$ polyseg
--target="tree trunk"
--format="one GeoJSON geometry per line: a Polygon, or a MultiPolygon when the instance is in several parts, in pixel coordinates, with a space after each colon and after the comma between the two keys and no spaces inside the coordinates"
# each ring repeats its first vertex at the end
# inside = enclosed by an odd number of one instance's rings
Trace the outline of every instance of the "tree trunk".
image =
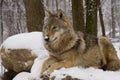
{"type": "Polygon", "coordinates": [[[115,6],[116,0],[111,0],[111,14],[112,22],[111,29],[112,27],[112,32],[111,37],[114,38],[115,38],[115,27],[116,29],[115,20],[115,6]]]}
{"type": "Polygon", "coordinates": [[[4,32],[3,35],[3,40],[4,40],[8,37],[19,33],[26,32],[27,31],[26,22],[25,11],[24,7],[23,0],[5,0],[3,1],[2,10],[2,18],[3,24],[2,22],[4,32]]]}
{"type": "Polygon", "coordinates": [[[28,30],[29,32],[34,31],[42,31],[43,22],[44,18],[44,7],[42,3],[43,0],[24,0],[24,2],[26,10],[27,24],[28,30]]]}
{"type": "Polygon", "coordinates": [[[71,6],[71,0],[69,0],[69,9],[71,6]]]}
{"type": "Polygon", "coordinates": [[[92,35],[98,36],[97,35],[97,10],[98,0],[86,0],[86,32],[92,35]]]}
{"type": "Polygon", "coordinates": [[[58,1],[56,0],[56,10],[58,13],[58,1]]]}
{"type": "Polygon", "coordinates": [[[47,0],[46,3],[46,4],[49,9],[49,0],[47,0]]]}
{"type": "Polygon", "coordinates": [[[66,14],[66,0],[64,0],[64,10],[66,14]]]}
{"type": "Polygon", "coordinates": [[[105,36],[106,36],[105,31],[105,27],[103,18],[102,9],[100,8],[102,8],[100,0],[99,1],[99,14],[101,26],[102,31],[102,35],[105,36]]]}
{"type": "Polygon", "coordinates": [[[119,41],[120,39],[120,0],[118,0],[117,4],[118,2],[119,4],[117,8],[118,12],[118,13],[117,17],[119,29],[119,41]]]}
{"type": "MultiPolygon", "coordinates": [[[[3,40],[3,28],[2,15],[2,10],[3,0],[1,0],[0,3],[0,46],[2,44],[3,40]]],[[[0,62],[1,74],[5,73],[4,72],[4,68],[0,62]]]]}
{"type": "Polygon", "coordinates": [[[83,0],[72,0],[72,11],[73,21],[73,25],[75,30],[84,32],[85,29],[84,24],[84,15],[83,4],[83,0]]]}
{"type": "Polygon", "coordinates": [[[2,8],[3,0],[1,0],[0,3],[0,46],[3,41],[3,30],[2,17],[2,8]]]}

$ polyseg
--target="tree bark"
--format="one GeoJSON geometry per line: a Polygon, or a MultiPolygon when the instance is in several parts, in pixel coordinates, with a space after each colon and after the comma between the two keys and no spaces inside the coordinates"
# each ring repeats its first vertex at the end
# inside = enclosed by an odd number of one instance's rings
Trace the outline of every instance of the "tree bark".
{"type": "Polygon", "coordinates": [[[86,0],[86,32],[92,35],[98,36],[97,35],[97,12],[98,0],[86,0]]]}
{"type": "Polygon", "coordinates": [[[58,1],[56,0],[56,10],[58,13],[58,1]]]}
{"type": "Polygon", "coordinates": [[[42,3],[43,0],[24,0],[24,2],[26,10],[27,24],[28,30],[29,32],[34,31],[42,31],[43,22],[44,18],[44,7],[42,3]]]}
{"type": "Polygon", "coordinates": [[[80,31],[84,32],[85,31],[84,22],[84,15],[83,4],[83,0],[72,0],[72,9],[73,23],[74,28],[76,31],[80,31]]]}
{"type": "Polygon", "coordinates": [[[101,6],[102,8],[100,0],[99,1],[99,16],[101,25],[102,33],[103,36],[106,36],[105,31],[105,27],[103,17],[102,11],[101,6]]]}
{"type": "Polygon", "coordinates": [[[66,0],[64,0],[64,10],[66,14],[66,0]]]}
{"type": "MultiPolygon", "coordinates": [[[[3,0],[1,0],[0,3],[0,46],[2,44],[3,40],[3,28],[2,15],[2,10],[3,0]]],[[[1,74],[5,73],[4,72],[4,68],[0,62],[1,68],[0,66],[1,70],[1,74]]]]}
{"type": "Polygon", "coordinates": [[[49,0],[47,0],[46,3],[46,4],[49,8],[49,0]]]}
{"type": "Polygon", "coordinates": [[[2,21],[3,23],[2,24],[4,32],[3,30],[4,33],[3,34],[3,39],[4,41],[7,37],[20,33],[27,32],[26,22],[25,11],[24,7],[23,0],[5,0],[3,1],[2,10],[2,21]]]}
{"type": "Polygon", "coordinates": [[[1,0],[0,3],[0,45],[3,41],[3,30],[2,17],[2,10],[3,0],[1,0]]]}
{"type": "Polygon", "coordinates": [[[111,29],[112,27],[112,32],[111,37],[114,38],[115,38],[115,26],[116,28],[115,21],[115,6],[116,0],[111,0],[111,14],[112,22],[111,29]]]}

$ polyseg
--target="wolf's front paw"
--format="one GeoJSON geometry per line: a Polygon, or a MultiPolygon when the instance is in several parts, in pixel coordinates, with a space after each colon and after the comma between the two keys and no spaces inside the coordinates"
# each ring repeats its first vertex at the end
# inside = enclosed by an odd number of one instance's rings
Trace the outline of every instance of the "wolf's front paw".
{"type": "Polygon", "coordinates": [[[50,74],[48,73],[44,73],[46,74],[43,74],[39,77],[42,78],[44,80],[49,80],[50,76],[50,74]]]}

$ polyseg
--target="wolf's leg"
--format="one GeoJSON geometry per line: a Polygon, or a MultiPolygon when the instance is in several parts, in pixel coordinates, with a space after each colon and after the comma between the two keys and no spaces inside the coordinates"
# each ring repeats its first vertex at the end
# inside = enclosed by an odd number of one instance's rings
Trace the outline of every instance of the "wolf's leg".
{"type": "Polygon", "coordinates": [[[50,73],[57,69],[59,69],[63,67],[68,68],[75,66],[74,65],[73,61],[72,63],[71,60],[65,60],[67,61],[63,61],[52,64],[51,66],[47,71],[47,73],[50,73]]]}
{"type": "Polygon", "coordinates": [[[117,55],[114,47],[110,41],[107,37],[100,37],[99,40],[99,44],[104,55],[107,62],[107,63],[106,67],[107,65],[106,70],[115,70],[120,69],[120,61],[117,55]]]}
{"type": "Polygon", "coordinates": [[[58,61],[54,58],[53,57],[49,57],[48,59],[44,61],[42,67],[41,74],[43,74],[43,72],[44,72],[54,63],[58,61]]]}
{"type": "Polygon", "coordinates": [[[120,60],[112,60],[114,61],[110,61],[107,65],[107,69],[105,70],[110,70],[114,71],[120,69],[120,60]]]}

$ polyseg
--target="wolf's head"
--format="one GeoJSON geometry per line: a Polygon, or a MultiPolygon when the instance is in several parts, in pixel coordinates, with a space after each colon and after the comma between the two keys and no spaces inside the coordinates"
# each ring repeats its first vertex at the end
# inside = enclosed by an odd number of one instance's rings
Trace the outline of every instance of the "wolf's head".
{"type": "Polygon", "coordinates": [[[70,23],[70,22],[67,18],[62,10],[59,10],[58,13],[54,14],[50,13],[52,12],[46,11],[45,13],[45,17],[43,31],[43,35],[45,46],[47,50],[53,53],[61,53],[72,47],[73,47],[74,43],[75,44],[77,37],[75,32],[73,28],[70,23]]]}
{"type": "Polygon", "coordinates": [[[50,13],[52,12],[46,11],[45,12],[45,17],[43,31],[43,36],[45,41],[50,43],[57,42],[55,41],[60,40],[61,36],[63,36],[63,34],[65,34],[70,31],[72,27],[70,26],[70,22],[69,21],[62,10],[58,10],[58,13],[54,14],[50,13]]]}

